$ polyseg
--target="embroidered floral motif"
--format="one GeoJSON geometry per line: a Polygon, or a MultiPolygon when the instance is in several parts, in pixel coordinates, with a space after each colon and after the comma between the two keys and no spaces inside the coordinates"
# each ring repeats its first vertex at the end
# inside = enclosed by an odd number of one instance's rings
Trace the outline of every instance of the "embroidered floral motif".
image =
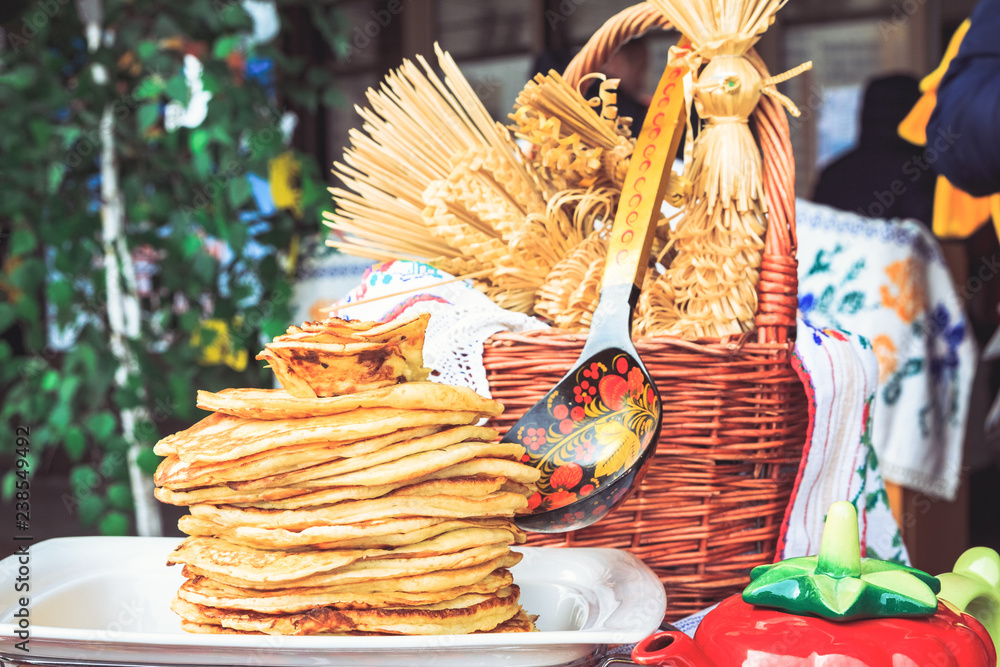
{"type": "Polygon", "coordinates": [[[892,290],[887,284],[880,287],[881,302],[883,306],[893,309],[903,321],[909,324],[926,308],[927,299],[926,290],[921,278],[924,274],[915,258],[910,258],[890,263],[885,269],[886,274],[896,290],[892,290]]]}
{"type": "Polygon", "coordinates": [[[898,365],[897,356],[897,350],[896,346],[890,337],[886,334],[879,334],[872,339],[872,347],[878,362],[879,372],[879,383],[883,385],[896,370],[898,365]]]}
{"type": "MultiPolygon", "coordinates": [[[[961,305],[939,248],[928,231],[912,221],[869,220],[799,201],[799,304],[802,317],[815,326],[867,334],[879,365],[879,373],[873,437],[880,451],[881,465],[896,480],[934,495],[949,495],[956,488],[964,432],[963,421],[968,410],[974,353],[961,305]]],[[[882,557],[895,551],[887,541],[877,545],[882,557]]]]}

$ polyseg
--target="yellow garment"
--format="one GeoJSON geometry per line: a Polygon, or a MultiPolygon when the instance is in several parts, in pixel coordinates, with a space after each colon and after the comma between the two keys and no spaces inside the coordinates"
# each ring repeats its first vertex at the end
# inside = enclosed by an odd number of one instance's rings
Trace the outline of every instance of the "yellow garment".
{"type": "MultiPolygon", "coordinates": [[[[933,232],[940,238],[960,239],[968,237],[988,221],[992,212],[994,224],[1000,233],[1000,194],[980,198],[974,197],[955,187],[944,176],[938,176],[935,194],[933,218],[933,232]]],[[[923,95],[898,128],[899,135],[911,143],[922,146],[927,144],[926,128],[937,101],[937,89],[971,24],[967,18],[955,32],[938,67],[921,81],[920,85],[923,95]]]]}
{"type": "Polygon", "coordinates": [[[919,85],[920,89],[924,94],[908,115],[900,124],[898,130],[900,137],[916,145],[926,145],[926,127],[936,103],[936,91],[949,66],[951,61],[957,54],[961,43],[971,24],[970,20],[966,19],[952,36],[941,62],[936,69],[922,79],[919,85]]]}
{"type": "Polygon", "coordinates": [[[1000,195],[979,198],[974,197],[952,185],[945,177],[938,175],[934,199],[933,232],[940,238],[966,238],[976,231],[991,217],[991,201],[995,206],[1000,204],[1000,195]]]}
{"type": "Polygon", "coordinates": [[[992,217],[995,229],[995,230],[1000,238],[1000,195],[994,195],[989,198],[992,217]]]}
{"type": "MultiPolygon", "coordinates": [[[[229,325],[223,319],[205,319],[200,322],[198,326],[192,333],[189,345],[199,348],[198,362],[203,365],[217,365],[224,364],[235,371],[240,372],[246,369],[248,361],[248,353],[245,347],[238,350],[233,350],[233,342],[229,325]],[[203,336],[209,339],[207,342],[203,341],[203,336]]],[[[242,318],[236,318],[234,325],[239,326],[242,318]]]]}
{"type": "Polygon", "coordinates": [[[926,145],[926,127],[937,101],[936,88],[924,92],[924,93],[898,127],[898,133],[905,140],[920,147],[926,145]]]}

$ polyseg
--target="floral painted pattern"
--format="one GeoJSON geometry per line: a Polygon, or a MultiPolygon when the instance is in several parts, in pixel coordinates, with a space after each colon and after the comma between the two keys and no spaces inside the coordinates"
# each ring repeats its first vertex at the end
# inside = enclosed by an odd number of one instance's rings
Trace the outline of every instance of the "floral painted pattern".
{"type": "MultiPolygon", "coordinates": [[[[579,370],[569,390],[555,391],[550,394],[543,414],[536,416],[532,425],[522,426],[508,437],[522,444],[526,450],[523,460],[540,469],[542,473],[537,492],[529,499],[529,509],[537,512],[558,509],[585,498],[618,478],[621,473],[630,469],[656,432],[659,398],[643,372],[629,355],[620,352],[605,362],[596,357],[579,370]]],[[[593,511],[605,512],[607,507],[602,504],[593,511]]],[[[619,498],[612,498],[607,500],[612,506],[619,498]]]]}

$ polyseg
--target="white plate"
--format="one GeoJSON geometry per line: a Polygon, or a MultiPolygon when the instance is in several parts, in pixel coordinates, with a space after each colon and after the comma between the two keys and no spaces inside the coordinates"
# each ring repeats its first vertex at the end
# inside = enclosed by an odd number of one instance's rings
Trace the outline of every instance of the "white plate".
{"type": "Polygon", "coordinates": [[[601,645],[634,643],[656,630],[666,608],[664,591],[653,572],[628,552],[609,549],[556,549],[519,547],[525,558],[512,570],[525,611],[539,616],[537,633],[424,636],[363,637],[201,635],[184,633],[168,604],[183,581],[179,567],[166,567],[166,556],[180,543],[177,538],[74,537],[51,539],[31,546],[29,553],[30,655],[17,650],[14,619],[20,595],[13,586],[20,566],[15,555],[0,562],[0,659],[84,660],[152,665],[266,665],[270,667],[310,665],[435,665],[503,665],[508,667],[563,664],[588,655],[601,645]]]}

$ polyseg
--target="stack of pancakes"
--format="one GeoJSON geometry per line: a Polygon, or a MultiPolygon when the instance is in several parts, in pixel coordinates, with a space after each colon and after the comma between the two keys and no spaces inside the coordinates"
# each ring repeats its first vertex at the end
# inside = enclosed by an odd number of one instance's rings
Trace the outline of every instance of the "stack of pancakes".
{"type": "Polygon", "coordinates": [[[539,471],[521,463],[522,446],[496,442],[497,431],[474,425],[482,418],[500,414],[502,406],[468,389],[406,379],[420,376],[423,321],[401,323],[407,333],[373,341],[367,334],[387,327],[330,320],[290,330],[263,353],[274,366],[280,357],[282,390],[230,389],[217,393],[199,392],[198,406],[214,413],[191,428],[161,440],[154,451],[165,458],[156,473],[157,497],[164,502],[191,507],[178,525],[189,537],[169,556],[169,564],[183,564],[186,580],[171,605],[188,632],[287,634],[449,634],[534,630],[532,619],[520,609],[519,592],[508,569],[521,559],[509,546],[526,539],[511,518],[526,507],[539,471]]]}

